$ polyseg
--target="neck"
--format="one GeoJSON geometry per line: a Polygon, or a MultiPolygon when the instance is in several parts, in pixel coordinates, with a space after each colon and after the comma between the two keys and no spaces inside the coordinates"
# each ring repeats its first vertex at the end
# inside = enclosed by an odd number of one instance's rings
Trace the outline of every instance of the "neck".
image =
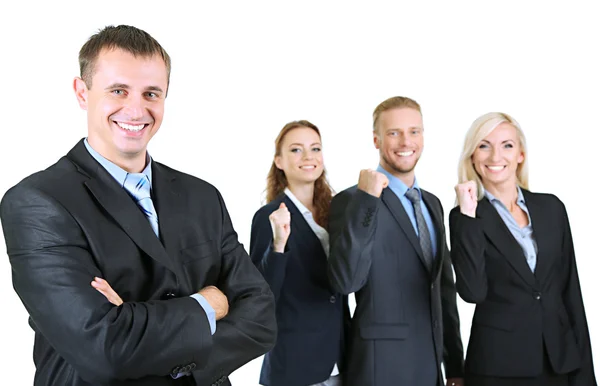
{"type": "Polygon", "coordinates": [[[414,169],[413,169],[408,172],[399,172],[391,168],[384,162],[383,161],[380,165],[388,172],[394,176],[395,177],[401,180],[408,188],[412,188],[414,184],[415,180],[415,176],[414,169]]]}
{"type": "Polygon", "coordinates": [[[499,200],[511,211],[517,205],[518,193],[517,189],[517,185],[515,181],[507,181],[500,184],[484,184],[484,188],[495,197],[499,200]]]}
{"type": "Polygon", "coordinates": [[[314,186],[314,182],[308,183],[296,183],[288,182],[288,188],[301,203],[309,210],[313,213],[314,186]]]}
{"type": "Polygon", "coordinates": [[[91,137],[88,137],[88,142],[91,147],[102,156],[122,169],[129,173],[141,173],[146,166],[146,150],[137,154],[131,155],[115,154],[110,152],[98,141],[91,137]]]}

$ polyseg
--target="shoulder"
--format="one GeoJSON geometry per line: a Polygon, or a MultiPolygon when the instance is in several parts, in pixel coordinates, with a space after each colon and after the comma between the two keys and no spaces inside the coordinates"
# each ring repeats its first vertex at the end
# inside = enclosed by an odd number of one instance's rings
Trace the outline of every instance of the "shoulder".
{"type": "Polygon", "coordinates": [[[34,196],[43,196],[52,197],[56,200],[61,201],[61,197],[70,191],[64,188],[67,187],[75,188],[75,182],[81,181],[83,176],[77,172],[76,166],[64,156],[58,162],[44,170],[29,175],[13,186],[5,193],[2,199],[3,204],[17,199],[26,200],[34,196]]]}
{"type": "Polygon", "coordinates": [[[169,178],[177,180],[180,184],[184,185],[187,189],[195,191],[206,192],[218,193],[218,189],[210,183],[202,179],[180,171],[176,170],[156,161],[153,161],[156,167],[156,171],[163,174],[169,178]]]}
{"type": "Polygon", "coordinates": [[[556,195],[549,193],[536,192],[532,192],[526,189],[521,188],[526,205],[531,205],[531,204],[544,207],[547,211],[565,211],[565,205],[556,195]]]}

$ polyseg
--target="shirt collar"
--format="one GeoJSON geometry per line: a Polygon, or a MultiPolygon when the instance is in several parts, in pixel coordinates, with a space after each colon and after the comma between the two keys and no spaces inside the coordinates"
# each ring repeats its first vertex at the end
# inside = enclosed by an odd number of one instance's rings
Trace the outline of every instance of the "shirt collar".
{"type": "MultiPolygon", "coordinates": [[[[379,164],[376,170],[386,175],[389,181],[389,188],[393,191],[400,197],[405,195],[410,188],[401,180],[386,170],[379,164]]],[[[414,182],[412,188],[416,189],[421,197],[421,191],[415,176],[414,182]]]]}
{"type": "MultiPolygon", "coordinates": [[[[118,166],[104,157],[90,146],[86,137],[84,143],[84,144],[86,148],[92,157],[103,166],[111,176],[118,182],[121,187],[123,187],[127,176],[129,173],[118,166]]],[[[152,178],[151,157],[147,151],[146,160],[146,166],[142,172],[142,173],[146,175],[150,183],[150,186],[152,186],[152,178]]]]}
{"type": "MultiPolygon", "coordinates": [[[[502,202],[498,199],[492,194],[484,188],[484,195],[490,202],[495,201],[502,202]]],[[[518,195],[517,199],[517,203],[521,204],[525,204],[525,202],[523,194],[521,189],[518,185],[517,188],[518,195]]]]}
{"type": "Polygon", "coordinates": [[[284,192],[287,196],[302,214],[305,215],[310,214],[312,217],[312,214],[300,201],[291,191],[290,189],[286,187],[284,191],[284,192]]]}

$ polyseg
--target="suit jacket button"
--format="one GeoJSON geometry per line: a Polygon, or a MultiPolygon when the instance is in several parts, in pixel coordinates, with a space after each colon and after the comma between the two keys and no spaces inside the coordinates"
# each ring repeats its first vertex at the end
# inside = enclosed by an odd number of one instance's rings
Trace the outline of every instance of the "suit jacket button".
{"type": "Polygon", "coordinates": [[[336,301],[336,297],[333,295],[332,295],[329,300],[331,304],[332,303],[335,303],[336,301]]]}
{"type": "Polygon", "coordinates": [[[541,293],[539,292],[534,292],[534,299],[536,300],[540,300],[541,298],[541,293]]]}
{"type": "Polygon", "coordinates": [[[170,292],[167,292],[161,296],[161,300],[168,300],[174,298],[175,298],[175,294],[173,292],[169,291],[170,292]]]}

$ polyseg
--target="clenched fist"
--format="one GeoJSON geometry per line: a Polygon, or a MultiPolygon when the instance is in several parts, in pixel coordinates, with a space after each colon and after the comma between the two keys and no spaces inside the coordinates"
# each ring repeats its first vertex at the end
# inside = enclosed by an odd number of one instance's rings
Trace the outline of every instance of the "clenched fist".
{"type": "Polygon", "coordinates": [[[382,190],[388,186],[389,182],[388,178],[384,174],[371,169],[365,169],[360,171],[358,186],[358,190],[359,189],[371,195],[376,197],[380,197],[382,190]]]}
{"type": "Polygon", "coordinates": [[[461,213],[474,218],[476,214],[477,202],[477,185],[475,181],[471,180],[457,185],[456,184],[455,189],[461,213]]]}
{"type": "Polygon", "coordinates": [[[289,237],[291,232],[290,223],[291,218],[290,213],[285,204],[282,202],[277,210],[271,213],[269,217],[270,222],[273,233],[273,241],[274,251],[280,253],[284,253],[285,246],[289,237]]]}

